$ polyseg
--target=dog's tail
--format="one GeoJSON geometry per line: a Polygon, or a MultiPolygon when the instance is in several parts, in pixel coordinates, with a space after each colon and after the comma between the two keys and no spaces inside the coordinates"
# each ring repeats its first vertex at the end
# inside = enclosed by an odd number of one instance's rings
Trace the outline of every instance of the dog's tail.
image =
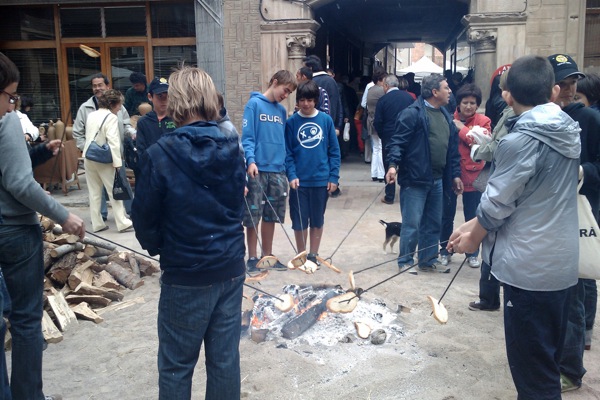
{"type": "Polygon", "coordinates": [[[388,224],[386,224],[388,223],[382,220],[379,220],[379,222],[383,225],[387,227],[388,224]]]}

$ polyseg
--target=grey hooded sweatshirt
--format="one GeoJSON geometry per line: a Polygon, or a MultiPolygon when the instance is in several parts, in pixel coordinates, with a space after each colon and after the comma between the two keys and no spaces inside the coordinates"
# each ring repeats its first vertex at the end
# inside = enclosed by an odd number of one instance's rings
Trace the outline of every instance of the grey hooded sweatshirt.
{"type": "Polygon", "coordinates": [[[509,133],[500,142],[494,156],[491,175],[477,211],[478,222],[489,232],[483,242],[483,259],[491,266],[493,275],[500,281],[515,287],[532,291],[555,291],[565,289],[577,284],[579,251],[578,237],[577,190],[580,147],[579,125],[553,103],[547,103],[536,107],[508,121],[509,133]]]}

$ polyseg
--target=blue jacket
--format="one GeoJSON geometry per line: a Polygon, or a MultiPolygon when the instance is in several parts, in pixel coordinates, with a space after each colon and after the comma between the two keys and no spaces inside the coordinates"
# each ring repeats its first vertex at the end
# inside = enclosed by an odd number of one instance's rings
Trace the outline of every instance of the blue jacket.
{"type": "Polygon", "coordinates": [[[288,180],[299,179],[300,186],[307,187],[326,187],[329,182],[338,184],[341,158],[339,145],[335,131],[333,121],[329,115],[319,111],[315,117],[305,117],[297,112],[286,121],[286,169],[288,180]]]}
{"type": "MultiPolygon", "coordinates": [[[[386,147],[389,165],[395,165],[398,173],[398,181],[401,186],[421,186],[430,187],[433,183],[429,138],[429,121],[427,117],[424,100],[420,95],[416,101],[407,108],[399,115],[395,127],[395,131],[386,147]]],[[[458,151],[458,131],[450,115],[445,108],[441,107],[440,109],[448,122],[450,130],[450,136],[446,159],[446,164],[444,172],[444,186],[450,185],[453,178],[461,177],[460,162],[460,155],[458,151]]]]}
{"type": "Polygon", "coordinates": [[[193,123],[166,134],[154,145],[149,148],[140,160],[141,178],[136,186],[136,193],[132,207],[132,217],[138,241],[151,255],[160,254],[163,282],[188,286],[209,284],[226,280],[244,274],[244,235],[241,223],[243,210],[245,178],[243,158],[239,150],[237,137],[224,137],[215,121],[193,123]]]}
{"type": "Polygon", "coordinates": [[[285,172],[285,148],[284,127],[287,116],[287,111],[281,104],[269,101],[264,95],[258,92],[252,92],[250,99],[245,106],[242,125],[242,145],[244,149],[247,165],[255,163],[259,171],[264,172],[285,172]]]}
{"type": "Polygon", "coordinates": [[[159,121],[155,111],[151,111],[140,118],[137,124],[136,149],[137,147],[138,158],[142,154],[153,144],[157,142],[162,135],[174,131],[176,128],[175,124],[172,119],[168,116],[159,121]]]}
{"type": "Polygon", "coordinates": [[[395,90],[390,90],[378,100],[373,123],[376,130],[383,143],[387,144],[395,132],[395,124],[401,112],[414,102],[413,98],[406,91],[397,89],[395,90]]]}

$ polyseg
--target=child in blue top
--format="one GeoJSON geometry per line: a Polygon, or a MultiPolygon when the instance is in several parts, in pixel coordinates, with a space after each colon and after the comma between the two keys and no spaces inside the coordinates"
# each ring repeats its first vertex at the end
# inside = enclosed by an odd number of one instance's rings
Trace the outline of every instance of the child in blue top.
{"type": "Polygon", "coordinates": [[[297,90],[297,102],[299,106],[299,111],[287,120],[285,129],[286,151],[286,170],[291,190],[289,198],[290,211],[298,252],[306,251],[307,229],[310,224],[310,248],[308,259],[318,264],[316,259],[323,231],[325,209],[329,193],[334,192],[338,186],[340,163],[340,151],[333,121],[330,116],[325,113],[318,111],[315,107],[319,97],[319,86],[312,81],[301,82],[297,90]]]}

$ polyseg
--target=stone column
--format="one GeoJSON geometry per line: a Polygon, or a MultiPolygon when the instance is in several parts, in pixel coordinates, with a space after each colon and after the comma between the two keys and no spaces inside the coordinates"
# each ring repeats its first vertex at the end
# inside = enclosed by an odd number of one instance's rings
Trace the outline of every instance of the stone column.
{"type": "Polygon", "coordinates": [[[306,54],[306,49],[315,47],[315,35],[312,33],[306,33],[304,34],[290,34],[286,35],[286,45],[288,49],[288,67],[290,71],[294,72],[304,65],[302,59],[306,54]]]}
{"type": "Polygon", "coordinates": [[[482,91],[482,98],[486,100],[489,96],[490,90],[489,78],[491,73],[497,68],[496,63],[496,52],[497,28],[470,28],[468,31],[468,43],[474,47],[474,65],[476,65],[475,76],[475,83],[482,91]]]}

